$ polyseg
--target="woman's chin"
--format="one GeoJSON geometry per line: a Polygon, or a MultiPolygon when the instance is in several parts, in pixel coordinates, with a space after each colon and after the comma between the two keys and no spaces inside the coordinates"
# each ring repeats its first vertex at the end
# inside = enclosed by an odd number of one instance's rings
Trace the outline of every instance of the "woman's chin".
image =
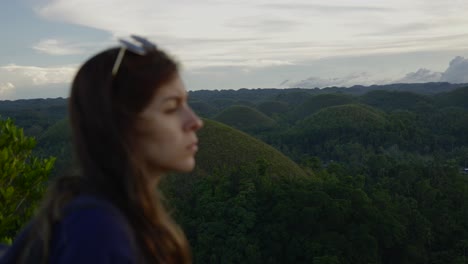
{"type": "Polygon", "coordinates": [[[178,164],[179,165],[175,167],[177,168],[174,168],[174,171],[182,173],[187,173],[193,171],[193,170],[195,167],[195,159],[193,158],[190,159],[185,161],[185,162],[178,164]]]}

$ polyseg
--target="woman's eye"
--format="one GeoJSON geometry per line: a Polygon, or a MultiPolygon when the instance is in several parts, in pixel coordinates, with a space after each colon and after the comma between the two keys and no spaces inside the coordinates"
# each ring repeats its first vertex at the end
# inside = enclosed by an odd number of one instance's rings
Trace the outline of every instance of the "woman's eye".
{"type": "Polygon", "coordinates": [[[172,107],[165,109],[164,113],[165,112],[167,114],[173,113],[177,111],[178,109],[178,107],[172,107]]]}
{"type": "Polygon", "coordinates": [[[187,106],[187,102],[181,99],[173,99],[175,100],[170,100],[165,104],[164,109],[164,113],[169,114],[176,112],[187,106]]]}
{"type": "Polygon", "coordinates": [[[168,114],[173,113],[177,111],[178,111],[181,106],[180,104],[172,104],[174,105],[170,105],[166,107],[164,112],[168,114]]]}

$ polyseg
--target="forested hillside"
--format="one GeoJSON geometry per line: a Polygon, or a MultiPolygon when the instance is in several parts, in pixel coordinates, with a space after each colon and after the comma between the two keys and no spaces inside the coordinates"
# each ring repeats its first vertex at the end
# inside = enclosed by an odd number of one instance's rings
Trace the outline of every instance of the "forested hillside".
{"type": "MultiPolygon", "coordinates": [[[[312,263],[316,264],[359,263],[466,263],[468,256],[468,122],[468,87],[434,83],[413,85],[390,85],[386,87],[366,87],[315,89],[251,89],[189,92],[192,107],[205,119],[205,127],[199,132],[200,144],[197,167],[191,174],[170,174],[162,183],[162,188],[175,217],[185,231],[191,242],[195,263],[312,263]]],[[[17,125],[23,127],[27,135],[36,137],[38,143],[34,153],[42,157],[57,156],[52,177],[74,170],[66,111],[66,99],[38,99],[7,102],[0,102],[0,114],[2,118],[12,117],[17,125]]]]}

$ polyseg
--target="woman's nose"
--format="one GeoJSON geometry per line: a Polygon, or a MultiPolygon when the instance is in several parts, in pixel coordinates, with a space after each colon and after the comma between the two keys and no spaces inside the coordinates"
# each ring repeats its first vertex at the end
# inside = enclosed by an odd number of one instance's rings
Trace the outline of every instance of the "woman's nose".
{"type": "Polygon", "coordinates": [[[186,130],[191,130],[196,131],[203,127],[203,122],[199,116],[189,107],[188,108],[188,118],[185,127],[186,130]]]}

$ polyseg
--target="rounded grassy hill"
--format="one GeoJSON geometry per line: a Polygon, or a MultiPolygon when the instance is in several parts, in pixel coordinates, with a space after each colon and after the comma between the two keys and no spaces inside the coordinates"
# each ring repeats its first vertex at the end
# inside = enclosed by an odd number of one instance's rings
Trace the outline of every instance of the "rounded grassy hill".
{"type": "Polygon", "coordinates": [[[312,95],[304,91],[296,91],[292,92],[289,92],[281,93],[274,97],[274,100],[277,101],[284,102],[290,105],[295,105],[303,103],[306,100],[312,96],[312,95]]]}
{"type": "Polygon", "coordinates": [[[205,102],[199,101],[192,101],[189,103],[192,108],[194,111],[194,112],[203,117],[205,117],[209,118],[215,115],[218,111],[219,110],[215,107],[205,102]]]}
{"type": "Polygon", "coordinates": [[[440,107],[461,107],[467,109],[468,109],[468,87],[463,87],[450,92],[444,93],[442,93],[435,95],[435,100],[436,104],[440,107]]]}
{"type": "Polygon", "coordinates": [[[265,101],[263,102],[258,104],[256,108],[260,111],[266,115],[270,117],[274,115],[275,114],[279,114],[287,112],[289,110],[289,106],[287,103],[278,101],[265,101]]]}
{"type": "Polygon", "coordinates": [[[266,115],[255,109],[250,107],[238,105],[234,105],[227,108],[217,115],[214,119],[215,120],[228,125],[244,131],[256,130],[269,129],[276,125],[276,121],[272,119],[266,115]]]}
{"type": "Polygon", "coordinates": [[[378,90],[376,91],[372,91],[365,94],[360,97],[361,103],[387,111],[402,110],[414,110],[418,108],[418,106],[423,105],[432,104],[431,98],[426,96],[410,92],[398,91],[390,91],[378,90]]]}
{"type": "Polygon", "coordinates": [[[368,106],[356,104],[348,104],[346,105],[334,106],[323,109],[306,118],[301,122],[301,126],[306,129],[309,128],[334,129],[342,129],[346,128],[353,129],[363,129],[382,128],[386,122],[385,114],[378,110],[368,106]]]}
{"type": "Polygon", "coordinates": [[[203,175],[209,174],[218,169],[229,168],[233,168],[255,164],[258,160],[264,160],[268,163],[267,174],[273,177],[284,177],[305,176],[305,172],[294,162],[277,150],[269,145],[245,133],[215,121],[204,119],[205,126],[199,132],[199,146],[200,150],[197,154],[197,160],[196,173],[203,175]]]}
{"type": "Polygon", "coordinates": [[[350,104],[348,105],[334,106],[323,109],[306,118],[295,126],[292,131],[295,132],[296,144],[307,146],[311,146],[315,144],[323,144],[328,141],[333,142],[328,144],[336,144],[354,142],[359,142],[363,145],[377,145],[382,143],[384,139],[382,135],[386,134],[386,128],[388,124],[385,113],[366,105],[350,104]]]}
{"type": "Polygon", "coordinates": [[[307,99],[306,101],[293,110],[290,116],[293,120],[299,120],[304,118],[322,109],[332,106],[342,105],[349,104],[353,103],[355,101],[354,97],[350,95],[334,93],[328,94],[320,94],[307,99]]]}

